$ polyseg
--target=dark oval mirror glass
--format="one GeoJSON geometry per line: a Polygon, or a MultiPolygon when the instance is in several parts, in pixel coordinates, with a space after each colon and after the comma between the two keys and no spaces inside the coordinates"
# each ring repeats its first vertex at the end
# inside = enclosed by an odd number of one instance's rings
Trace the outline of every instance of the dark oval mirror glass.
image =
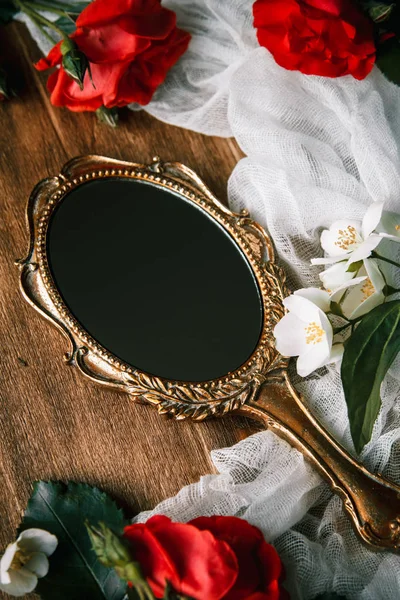
{"type": "Polygon", "coordinates": [[[178,194],[149,183],[120,178],[87,182],[65,196],[50,221],[47,240],[48,263],[56,285],[68,309],[85,330],[99,343],[120,360],[147,373],[173,380],[204,381],[221,377],[238,368],[249,358],[256,346],[262,330],[262,308],[260,292],[249,263],[232,237],[205,211],[178,194]]]}

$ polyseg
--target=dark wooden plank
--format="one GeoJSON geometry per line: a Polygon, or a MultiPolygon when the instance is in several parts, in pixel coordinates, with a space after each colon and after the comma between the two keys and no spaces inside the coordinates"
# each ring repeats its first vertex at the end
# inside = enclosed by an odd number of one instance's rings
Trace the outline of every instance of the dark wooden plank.
{"type": "Polygon", "coordinates": [[[64,339],[24,301],[18,289],[18,272],[13,263],[15,258],[24,254],[27,242],[24,213],[29,192],[38,180],[57,173],[61,165],[75,155],[90,153],[104,154],[127,160],[148,162],[156,152],[164,159],[178,160],[194,168],[222,200],[226,200],[226,181],[241,154],[234,141],[204,136],[161,123],[142,112],[124,114],[119,128],[115,130],[101,124],[91,114],[73,114],[50,105],[45,87],[46,75],[35,72],[30,63],[40,57],[40,53],[23,25],[12,24],[0,32],[0,61],[9,69],[19,94],[18,98],[0,105],[0,454],[0,551],[11,540],[30,493],[32,481],[39,479],[77,480],[97,485],[121,500],[132,512],[147,509],[213,469],[209,456],[210,449],[232,444],[258,429],[256,424],[232,417],[200,424],[163,420],[151,407],[134,405],[128,396],[94,386],[61,360],[66,347],[64,339]]]}

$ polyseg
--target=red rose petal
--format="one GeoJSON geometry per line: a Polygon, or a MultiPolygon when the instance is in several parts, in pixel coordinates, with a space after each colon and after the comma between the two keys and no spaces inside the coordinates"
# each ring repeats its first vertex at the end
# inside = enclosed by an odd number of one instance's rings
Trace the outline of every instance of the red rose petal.
{"type": "Polygon", "coordinates": [[[256,0],[253,5],[254,26],[257,30],[257,36],[259,43],[270,51],[278,64],[288,69],[299,70],[303,73],[334,77],[350,74],[359,79],[365,77],[371,70],[375,61],[375,47],[371,23],[356,4],[343,0],[256,0]]]}
{"type": "Polygon", "coordinates": [[[279,556],[274,548],[266,543],[260,530],[242,519],[234,517],[217,517],[201,517],[190,522],[193,525],[202,530],[209,530],[215,537],[228,543],[237,556],[239,567],[239,574],[234,586],[226,595],[223,600],[239,600],[250,598],[258,592],[264,594],[259,599],[278,600],[280,592],[279,580],[282,574],[282,566],[279,556]]]}
{"type": "Polygon", "coordinates": [[[300,12],[300,8],[298,2],[295,0],[257,0],[253,5],[254,28],[262,27],[267,22],[269,27],[275,24],[282,25],[286,19],[290,17],[295,11],[300,12]],[[268,11],[268,19],[265,18],[266,11],[268,11]]]}
{"type": "Polygon", "coordinates": [[[47,60],[46,58],[41,58],[38,62],[34,64],[34,67],[39,71],[47,70],[47,69],[51,67],[51,66],[47,60]]]}
{"type": "Polygon", "coordinates": [[[50,51],[47,57],[41,59],[34,65],[36,69],[40,71],[48,69],[53,67],[57,65],[61,62],[62,56],[60,48],[61,42],[57,43],[50,51]]]}
{"type": "Polygon", "coordinates": [[[348,6],[348,0],[344,1],[345,0],[303,0],[305,4],[306,4],[324,12],[337,17],[341,15],[348,6]]]}
{"type": "Polygon", "coordinates": [[[142,37],[147,37],[153,39],[162,39],[166,37],[176,25],[176,16],[174,12],[161,6],[160,0],[119,0],[111,2],[108,0],[95,0],[81,13],[77,20],[77,27],[96,28],[113,23],[118,23],[121,28],[127,32],[142,37]]]}
{"type": "Polygon", "coordinates": [[[121,17],[118,22],[121,28],[130,33],[138,36],[153,39],[165,39],[174,28],[176,25],[176,16],[174,12],[163,7],[159,13],[144,14],[139,17],[130,15],[128,16],[121,17]]]}
{"type": "Polygon", "coordinates": [[[194,598],[212,600],[220,600],[233,585],[237,576],[237,561],[234,553],[226,543],[218,540],[208,531],[201,531],[189,524],[173,523],[167,517],[155,516],[150,519],[143,525],[132,525],[125,528],[124,536],[130,541],[132,548],[132,556],[139,561],[144,572],[155,594],[160,594],[160,572],[154,571],[153,566],[161,546],[164,557],[168,557],[167,564],[173,565],[176,572],[172,572],[163,579],[169,579],[175,591],[194,598]],[[144,542],[144,530],[149,534],[144,542]],[[157,541],[152,543],[149,539],[157,541]]]}
{"type": "MultiPolygon", "coordinates": [[[[113,79],[117,74],[114,67],[108,68],[102,65],[92,65],[92,72],[93,76],[96,80],[96,88],[92,87],[88,72],[85,76],[83,90],[80,89],[79,85],[68,76],[62,68],[58,70],[50,76],[48,84],[52,86],[51,101],[54,106],[65,106],[69,109],[76,112],[89,111],[94,111],[104,105],[104,93],[115,96],[117,82],[113,85],[113,79]]],[[[119,66],[123,69],[123,63],[119,66]]]]}
{"type": "Polygon", "coordinates": [[[149,103],[155,91],[160,84],[164,82],[168,71],[183,53],[186,49],[190,40],[190,35],[179,29],[175,29],[166,40],[167,46],[161,43],[154,42],[151,47],[140,55],[131,64],[124,75],[121,79],[118,91],[118,103],[121,106],[135,102],[144,105],[149,103]]]}
{"type": "Polygon", "coordinates": [[[118,24],[111,24],[109,25],[104,25],[100,28],[92,29],[80,29],[76,34],[72,36],[81,51],[83,51],[91,62],[99,63],[103,62],[114,63],[122,61],[133,60],[137,54],[139,54],[148,48],[152,44],[150,40],[132,35],[123,30],[118,24]]]}
{"type": "MultiPolygon", "coordinates": [[[[50,77],[49,82],[52,103],[57,106],[64,106],[75,111],[96,110],[103,105],[109,108],[122,106],[134,102],[146,104],[150,101],[156,89],[164,80],[169,70],[186,50],[190,40],[190,35],[176,27],[176,16],[173,11],[163,8],[158,0],[94,0],[82,11],[77,20],[77,29],[71,37],[90,62],[95,88],[86,72],[83,91],[62,69],[50,77]]],[[[47,58],[39,61],[36,66],[39,71],[61,64],[62,59],[59,43],[50,52],[47,58]]]]}
{"type": "Polygon", "coordinates": [[[156,14],[162,10],[160,0],[111,0],[93,0],[82,12],[79,16],[76,22],[78,27],[90,27],[97,26],[103,23],[109,23],[116,19],[128,15],[145,15],[156,14]]]}
{"type": "Polygon", "coordinates": [[[176,568],[161,544],[146,524],[136,524],[125,527],[124,536],[132,545],[132,555],[136,561],[140,562],[141,568],[151,587],[156,597],[162,597],[164,592],[167,581],[174,585],[179,584],[179,574],[176,568]]]}

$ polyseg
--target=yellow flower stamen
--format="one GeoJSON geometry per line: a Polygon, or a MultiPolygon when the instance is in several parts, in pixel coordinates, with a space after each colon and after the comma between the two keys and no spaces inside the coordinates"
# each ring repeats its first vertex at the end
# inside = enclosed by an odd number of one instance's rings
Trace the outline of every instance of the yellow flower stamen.
{"type": "Polygon", "coordinates": [[[32,554],[31,553],[27,553],[20,549],[15,553],[12,562],[9,569],[18,570],[31,560],[32,556],[32,554]]]}
{"type": "Polygon", "coordinates": [[[364,282],[361,291],[363,295],[361,302],[363,302],[369,298],[369,297],[375,293],[375,288],[370,279],[371,278],[367,278],[364,282]]]}
{"type": "Polygon", "coordinates": [[[400,225],[396,225],[395,228],[396,231],[399,231],[400,229],[400,225]]]}
{"type": "Polygon", "coordinates": [[[357,230],[352,226],[350,225],[346,228],[338,231],[338,239],[335,243],[335,245],[344,250],[348,250],[350,246],[357,242],[357,230]]]}
{"type": "Polygon", "coordinates": [[[320,325],[315,322],[310,322],[308,326],[304,328],[306,333],[306,344],[316,344],[321,342],[325,336],[325,332],[320,325]]]}

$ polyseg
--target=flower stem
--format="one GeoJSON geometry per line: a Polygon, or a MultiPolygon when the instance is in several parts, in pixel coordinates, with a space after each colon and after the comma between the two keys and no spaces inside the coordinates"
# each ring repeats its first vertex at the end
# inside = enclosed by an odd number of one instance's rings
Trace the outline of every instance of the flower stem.
{"type": "Polygon", "coordinates": [[[150,587],[147,583],[139,585],[133,587],[140,599],[141,600],[155,600],[155,598],[150,587]]]}
{"type": "Polygon", "coordinates": [[[33,19],[31,19],[35,24],[41,32],[52,45],[55,45],[57,42],[46,30],[41,23],[37,22],[38,21],[33,21],[33,19]]]}
{"type": "Polygon", "coordinates": [[[24,1],[24,4],[34,11],[40,10],[50,12],[58,15],[63,17],[67,17],[70,18],[68,14],[65,10],[50,5],[39,3],[41,2],[32,1],[28,0],[30,1],[24,1]]]}
{"type": "Polygon", "coordinates": [[[150,586],[145,579],[135,582],[131,582],[128,587],[128,598],[133,598],[139,597],[139,600],[156,600],[154,595],[150,586]]]}
{"type": "Polygon", "coordinates": [[[34,23],[38,25],[39,23],[51,29],[60,35],[62,39],[68,38],[67,34],[53,23],[37,12],[28,6],[29,3],[27,3],[22,0],[14,0],[14,4],[31,19],[34,23]]]}
{"type": "Polygon", "coordinates": [[[333,328],[333,332],[335,336],[336,335],[350,326],[352,327],[352,332],[354,328],[354,326],[366,315],[362,315],[356,318],[357,319],[350,320],[343,316],[342,318],[344,318],[347,322],[346,324],[338,328],[333,328]]]}
{"type": "Polygon", "coordinates": [[[395,288],[391,286],[386,285],[383,291],[386,297],[396,294],[400,292],[400,288],[395,288]]]}
{"type": "Polygon", "coordinates": [[[352,324],[349,322],[344,325],[338,328],[334,328],[333,331],[334,335],[335,335],[341,332],[350,326],[352,324]]]}
{"type": "Polygon", "coordinates": [[[135,588],[137,594],[139,598],[139,600],[147,600],[147,599],[142,589],[138,587],[135,588]]]}
{"type": "MultiPolygon", "coordinates": [[[[39,0],[39,2],[35,0],[30,0],[28,1],[34,4],[39,5],[39,3],[43,6],[42,10],[46,10],[49,12],[54,12],[53,9],[61,10],[65,13],[70,14],[79,15],[81,11],[78,7],[73,4],[70,4],[62,2],[58,2],[53,0],[39,0]]],[[[88,4],[91,2],[88,0],[87,3],[88,4]]]]}
{"type": "Polygon", "coordinates": [[[362,315],[360,316],[355,319],[350,321],[352,325],[356,324],[358,322],[362,319],[363,319],[365,315],[362,315]]]}
{"type": "Polygon", "coordinates": [[[372,257],[383,261],[393,265],[397,267],[400,267],[400,265],[399,263],[381,255],[374,251],[371,254],[372,257]]]}

